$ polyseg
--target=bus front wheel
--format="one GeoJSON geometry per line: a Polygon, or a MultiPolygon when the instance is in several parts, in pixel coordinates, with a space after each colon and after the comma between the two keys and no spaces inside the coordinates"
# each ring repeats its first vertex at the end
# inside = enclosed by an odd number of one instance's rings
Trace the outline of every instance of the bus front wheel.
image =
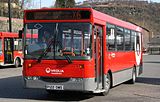
{"type": "Polygon", "coordinates": [[[108,73],[105,77],[105,90],[106,91],[102,92],[103,97],[104,96],[108,94],[111,87],[111,75],[108,73]]]}
{"type": "Polygon", "coordinates": [[[17,58],[16,58],[14,66],[17,68],[20,66],[20,60],[17,58]]]}
{"type": "Polygon", "coordinates": [[[137,77],[136,74],[136,68],[133,68],[132,75],[132,79],[127,82],[130,84],[135,84],[136,78],[137,77]]]}

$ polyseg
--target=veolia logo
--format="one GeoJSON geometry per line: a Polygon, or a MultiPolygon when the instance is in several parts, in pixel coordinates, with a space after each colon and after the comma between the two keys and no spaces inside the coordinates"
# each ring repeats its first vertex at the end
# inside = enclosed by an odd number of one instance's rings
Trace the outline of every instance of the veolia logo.
{"type": "Polygon", "coordinates": [[[64,70],[58,69],[52,69],[48,67],[45,69],[45,71],[48,75],[49,73],[52,74],[60,74],[64,73],[64,70]]]}
{"type": "Polygon", "coordinates": [[[47,72],[45,73],[50,73],[51,71],[52,70],[48,67],[48,69],[47,67],[45,71],[47,72]]]}

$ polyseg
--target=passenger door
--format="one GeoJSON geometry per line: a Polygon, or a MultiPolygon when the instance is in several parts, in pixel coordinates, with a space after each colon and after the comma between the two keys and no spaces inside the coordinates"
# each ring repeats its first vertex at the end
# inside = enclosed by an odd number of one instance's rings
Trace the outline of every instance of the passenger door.
{"type": "Polygon", "coordinates": [[[4,63],[7,64],[13,64],[14,61],[13,56],[13,39],[9,38],[5,38],[4,41],[4,63]]]}
{"type": "Polygon", "coordinates": [[[103,59],[102,54],[103,54],[102,45],[102,40],[103,42],[102,37],[102,27],[97,25],[95,26],[94,35],[94,46],[95,50],[94,48],[95,54],[94,53],[95,57],[95,72],[96,80],[95,80],[97,84],[97,89],[102,89],[102,83],[103,77],[102,79],[103,75],[103,64],[102,63],[103,59]]]}

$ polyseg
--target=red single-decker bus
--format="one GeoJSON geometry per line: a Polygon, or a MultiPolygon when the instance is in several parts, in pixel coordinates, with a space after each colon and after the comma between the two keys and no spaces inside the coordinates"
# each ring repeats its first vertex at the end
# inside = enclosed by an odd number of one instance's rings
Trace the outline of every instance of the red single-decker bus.
{"type": "Polygon", "coordinates": [[[135,83],[136,77],[142,73],[142,35],[143,29],[136,25],[118,19],[90,8],[56,8],[52,9],[47,9],[25,10],[24,13],[25,14],[24,19],[24,53],[23,76],[26,89],[27,88],[39,88],[47,90],[48,92],[61,91],[77,91],[98,93],[107,94],[111,87],[127,81],[131,83],[135,83]],[[27,38],[27,33],[31,34],[37,34],[37,39],[35,40],[31,37],[27,38]],[[28,44],[27,39],[31,40],[28,44]]]}

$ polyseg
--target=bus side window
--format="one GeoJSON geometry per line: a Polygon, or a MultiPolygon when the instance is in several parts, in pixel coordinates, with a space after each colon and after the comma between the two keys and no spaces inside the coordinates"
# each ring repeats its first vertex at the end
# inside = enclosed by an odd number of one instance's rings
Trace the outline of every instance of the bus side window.
{"type": "Polygon", "coordinates": [[[135,45],[135,41],[136,33],[135,31],[131,31],[131,50],[135,50],[135,46],[133,45],[135,45]]]}
{"type": "Polygon", "coordinates": [[[117,25],[116,30],[116,45],[117,51],[123,51],[124,49],[124,29],[122,27],[118,27],[117,25]]]}
{"type": "Polygon", "coordinates": [[[106,45],[108,49],[108,51],[115,51],[116,50],[115,47],[115,37],[116,39],[115,34],[115,25],[107,24],[107,32],[106,39],[107,45],[106,45]]]}
{"type": "Polygon", "coordinates": [[[22,49],[22,39],[14,39],[14,50],[17,51],[21,51],[22,49]]]}
{"type": "Polygon", "coordinates": [[[140,38],[139,34],[141,33],[136,32],[136,51],[139,51],[137,52],[141,51],[141,49],[140,46],[141,48],[140,43],[140,38]]]}
{"type": "Polygon", "coordinates": [[[125,51],[130,51],[131,49],[131,31],[127,29],[126,28],[124,32],[125,32],[124,38],[125,36],[125,51]]]}

